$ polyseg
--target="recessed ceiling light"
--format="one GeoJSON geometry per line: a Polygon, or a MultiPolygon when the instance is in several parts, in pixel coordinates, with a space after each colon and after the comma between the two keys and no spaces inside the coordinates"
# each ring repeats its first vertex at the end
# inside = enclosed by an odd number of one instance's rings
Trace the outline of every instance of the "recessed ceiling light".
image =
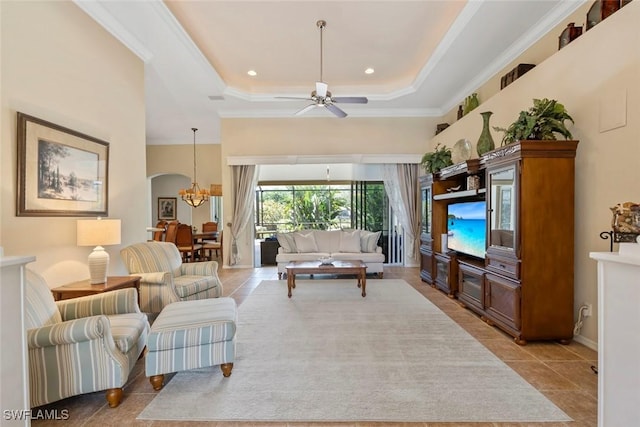
{"type": "Polygon", "coordinates": [[[372,68],[368,68],[365,70],[365,74],[372,74],[376,71],[372,68]]]}
{"type": "Polygon", "coordinates": [[[254,70],[249,70],[247,73],[248,75],[253,77],[257,76],[257,72],[254,70]]]}

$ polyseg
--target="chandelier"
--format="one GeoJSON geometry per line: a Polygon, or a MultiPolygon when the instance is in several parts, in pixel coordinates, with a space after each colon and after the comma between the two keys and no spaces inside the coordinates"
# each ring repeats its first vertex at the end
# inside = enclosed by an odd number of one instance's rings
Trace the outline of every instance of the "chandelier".
{"type": "Polygon", "coordinates": [[[189,205],[195,208],[201,205],[210,198],[210,192],[206,189],[201,189],[197,183],[196,172],[196,146],[195,135],[198,128],[192,128],[193,134],[193,157],[194,169],[192,186],[187,189],[180,189],[178,193],[185,202],[189,205]]]}

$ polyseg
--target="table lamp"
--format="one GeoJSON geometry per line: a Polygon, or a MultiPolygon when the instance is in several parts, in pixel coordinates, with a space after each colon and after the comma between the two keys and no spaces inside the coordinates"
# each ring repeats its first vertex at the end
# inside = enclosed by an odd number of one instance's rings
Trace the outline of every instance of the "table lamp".
{"type": "Polygon", "coordinates": [[[107,272],[109,263],[109,254],[104,250],[103,245],[116,245],[121,243],[121,220],[117,219],[105,219],[99,218],[87,220],[77,220],[77,246],[95,246],[88,258],[88,263],[90,274],[90,284],[101,284],[106,283],[107,272]]]}

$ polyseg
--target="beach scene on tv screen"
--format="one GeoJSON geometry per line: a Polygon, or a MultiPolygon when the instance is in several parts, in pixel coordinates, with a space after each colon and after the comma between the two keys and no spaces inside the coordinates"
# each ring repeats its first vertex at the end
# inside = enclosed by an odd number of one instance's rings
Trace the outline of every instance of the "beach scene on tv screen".
{"type": "Polygon", "coordinates": [[[452,204],[448,206],[448,218],[447,222],[448,240],[448,249],[481,258],[485,258],[486,218],[486,203],[483,201],[452,204]]]}

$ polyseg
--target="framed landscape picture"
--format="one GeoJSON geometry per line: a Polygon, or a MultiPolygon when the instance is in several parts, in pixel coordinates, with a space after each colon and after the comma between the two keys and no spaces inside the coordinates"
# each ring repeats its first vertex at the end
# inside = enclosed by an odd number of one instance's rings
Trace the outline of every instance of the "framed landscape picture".
{"type": "Polygon", "coordinates": [[[108,166],[109,144],[98,139],[64,127],[18,112],[17,119],[18,164],[17,195],[17,216],[108,216],[108,166]]]}
{"type": "Polygon", "coordinates": [[[176,220],[177,198],[173,197],[158,197],[158,220],[176,220]]]}

